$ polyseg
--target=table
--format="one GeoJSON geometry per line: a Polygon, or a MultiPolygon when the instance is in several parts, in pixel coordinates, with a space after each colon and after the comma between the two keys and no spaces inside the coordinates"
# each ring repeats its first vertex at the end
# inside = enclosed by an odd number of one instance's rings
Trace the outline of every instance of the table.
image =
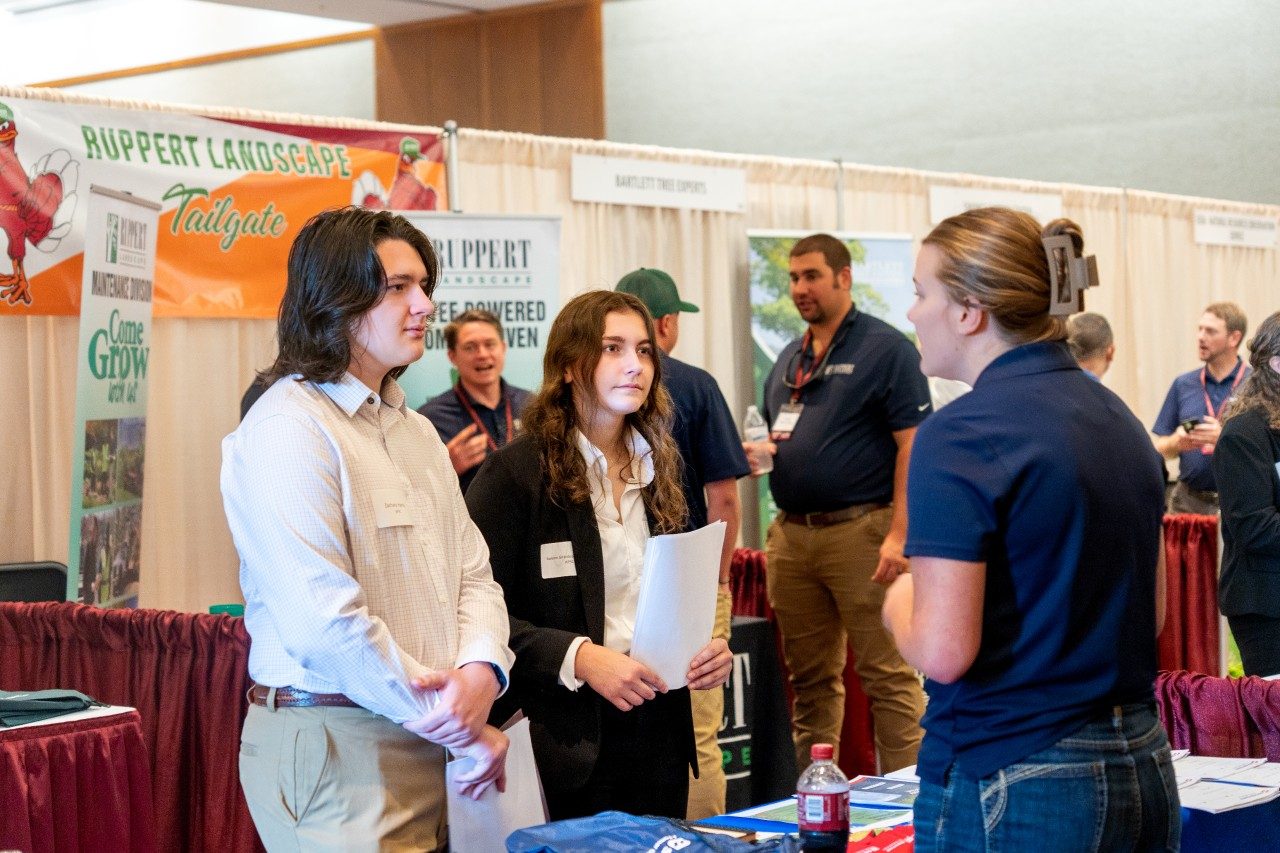
{"type": "Polygon", "coordinates": [[[37,853],[73,851],[156,851],[149,764],[137,710],[117,707],[104,713],[102,709],[20,727],[0,728],[0,826],[0,849],[14,849],[37,853]]]}

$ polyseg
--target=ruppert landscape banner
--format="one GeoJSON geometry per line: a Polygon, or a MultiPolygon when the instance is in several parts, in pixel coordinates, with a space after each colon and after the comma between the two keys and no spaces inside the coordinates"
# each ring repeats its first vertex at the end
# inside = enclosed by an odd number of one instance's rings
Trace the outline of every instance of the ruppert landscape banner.
{"type": "Polygon", "coordinates": [[[287,253],[295,234],[312,215],[324,209],[352,204],[401,210],[429,210],[446,208],[442,145],[437,135],[228,120],[177,112],[138,110],[0,97],[0,236],[8,235],[7,257],[0,257],[0,314],[71,315],[78,313],[87,229],[85,205],[89,184],[119,188],[160,203],[154,289],[154,315],[161,317],[274,317],[284,288],[287,253]]]}

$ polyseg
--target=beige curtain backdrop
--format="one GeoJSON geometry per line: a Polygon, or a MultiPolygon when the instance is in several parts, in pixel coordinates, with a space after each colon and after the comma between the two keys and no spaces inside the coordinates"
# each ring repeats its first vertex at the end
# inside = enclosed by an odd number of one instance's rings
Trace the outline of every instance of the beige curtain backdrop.
{"type": "MultiPolygon", "coordinates": [[[[746,228],[837,229],[837,183],[843,182],[843,226],[849,230],[909,233],[918,241],[929,231],[928,189],[934,184],[1062,194],[1064,212],[1083,226],[1088,251],[1097,255],[1102,287],[1088,293],[1087,307],[1109,316],[1118,336],[1117,360],[1106,380],[1149,426],[1174,375],[1195,365],[1194,328],[1202,307],[1217,298],[1240,301],[1254,324],[1280,305],[1268,293],[1278,279],[1277,251],[1198,246],[1194,243],[1192,213],[1196,208],[1279,217],[1280,208],[1118,190],[753,156],[738,156],[463,129],[459,138],[459,198],[466,213],[556,214],[562,217],[561,299],[593,287],[607,287],[639,265],[661,267],[676,277],[684,297],[703,310],[683,317],[676,356],[707,368],[719,381],[736,416],[745,408],[750,395],[746,228]],[[747,179],[747,210],[742,214],[628,207],[571,201],[570,162],[574,152],[744,169],[747,179]]],[[[274,356],[273,320],[160,319],[153,326],[143,521],[142,606],[193,610],[239,599],[236,556],[224,519],[218,482],[221,440],[238,422],[238,401],[252,376],[274,356]]],[[[77,335],[76,318],[0,318],[0,428],[9,442],[0,474],[0,497],[6,521],[0,539],[0,561],[66,558],[77,335]]],[[[53,91],[0,88],[0,97],[51,97],[63,101],[327,125],[393,128],[373,123],[78,98],[53,91]]]]}

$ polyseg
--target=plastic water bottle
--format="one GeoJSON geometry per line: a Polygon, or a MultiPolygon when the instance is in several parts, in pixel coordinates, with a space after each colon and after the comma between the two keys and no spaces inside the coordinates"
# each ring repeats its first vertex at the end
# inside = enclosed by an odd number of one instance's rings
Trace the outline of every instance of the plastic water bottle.
{"type": "Polygon", "coordinates": [[[833,762],[834,749],[831,744],[818,743],[811,746],[812,763],[799,778],[797,785],[797,806],[800,841],[803,850],[845,850],[848,844],[849,830],[849,780],[833,762]]]}
{"type": "Polygon", "coordinates": [[[771,472],[773,468],[773,457],[763,445],[769,438],[769,427],[755,405],[749,406],[743,421],[743,436],[744,442],[755,445],[751,452],[757,463],[756,467],[759,473],[763,474],[771,472]]]}

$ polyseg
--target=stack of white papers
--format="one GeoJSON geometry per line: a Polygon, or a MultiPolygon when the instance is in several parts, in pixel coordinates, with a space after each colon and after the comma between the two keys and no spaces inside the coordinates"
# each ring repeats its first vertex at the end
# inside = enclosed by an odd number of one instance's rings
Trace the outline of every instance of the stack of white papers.
{"type": "Polygon", "coordinates": [[[1267,763],[1265,759],[1249,758],[1228,758],[1184,755],[1175,758],[1173,766],[1177,778],[1181,803],[1184,807],[1212,813],[1218,813],[1252,806],[1280,798],[1280,763],[1267,763]]]}

